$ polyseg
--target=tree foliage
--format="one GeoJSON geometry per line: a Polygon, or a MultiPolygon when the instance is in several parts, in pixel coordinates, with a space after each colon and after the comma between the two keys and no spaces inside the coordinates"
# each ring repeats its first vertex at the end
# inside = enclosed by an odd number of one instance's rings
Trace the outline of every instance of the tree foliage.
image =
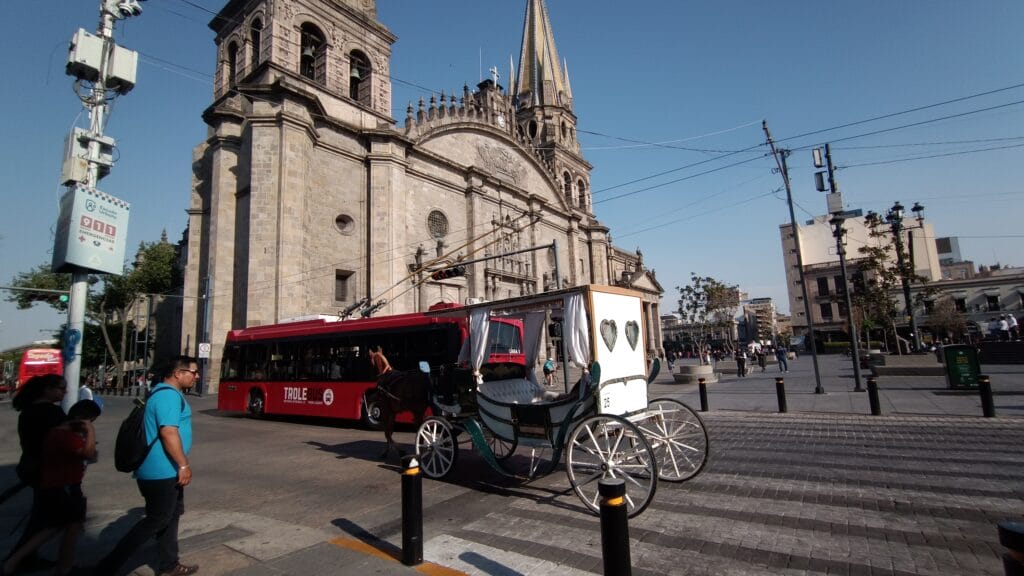
{"type": "MultiPolygon", "coordinates": [[[[60,300],[60,294],[46,291],[60,291],[66,293],[71,289],[71,273],[52,273],[50,263],[44,263],[26,272],[19,272],[11,281],[11,286],[23,289],[9,291],[6,297],[7,301],[15,303],[18,309],[24,310],[32,307],[38,303],[48,304],[60,312],[67,311],[68,303],[60,300]],[[42,290],[37,292],[32,290],[42,290]]],[[[98,279],[94,276],[89,276],[89,283],[94,284],[98,279]]]]}
{"type": "Polygon", "coordinates": [[[963,334],[967,332],[967,316],[957,309],[952,297],[946,296],[938,299],[928,317],[928,323],[938,338],[947,338],[953,341],[959,341],[963,334]]]}
{"type": "MultiPolygon", "coordinates": [[[[855,263],[857,271],[854,275],[854,286],[851,299],[865,331],[869,334],[874,329],[882,329],[886,335],[892,334],[895,340],[896,320],[904,314],[902,299],[894,299],[894,294],[900,294],[904,278],[912,286],[925,284],[929,279],[915,273],[904,243],[893,242],[891,231],[884,226],[875,226],[870,231],[870,235],[876,242],[859,247],[860,258],[855,263]]],[[[915,308],[933,293],[932,289],[926,288],[917,292],[911,304],[915,308]]]]}
{"type": "Polygon", "coordinates": [[[684,322],[697,330],[694,337],[701,349],[705,349],[712,334],[723,329],[731,336],[731,328],[739,303],[739,291],[737,285],[730,286],[709,276],[701,277],[691,271],[691,281],[689,285],[677,287],[679,294],[679,312],[684,322]]]}
{"type": "MultiPolygon", "coordinates": [[[[109,362],[115,364],[120,369],[126,356],[126,347],[131,317],[142,296],[168,294],[181,283],[181,272],[175,247],[168,242],[164,233],[160,241],[140,244],[134,264],[126,269],[122,275],[107,275],[103,277],[102,288],[91,293],[86,308],[86,339],[83,343],[83,361],[101,362],[105,345],[109,362]],[[102,345],[97,345],[97,335],[102,337],[102,345]],[[113,337],[119,340],[119,346],[115,346],[113,337]]],[[[51,272],[49,264],[43,264],[29,271],[17,274],[12,281],[12,286],[20,288],[68,291],[71,283],[71,274],[51,272]]],[[[11,291],[7,298],[21,309],[26,309],[38,303],[45,303],[61,311],[67,311],[67,303],[58,301],[59,294],[28,291],[11,291]]],[[[96,284],[100,278],[89,275],[89,284],[96,284]]]]}

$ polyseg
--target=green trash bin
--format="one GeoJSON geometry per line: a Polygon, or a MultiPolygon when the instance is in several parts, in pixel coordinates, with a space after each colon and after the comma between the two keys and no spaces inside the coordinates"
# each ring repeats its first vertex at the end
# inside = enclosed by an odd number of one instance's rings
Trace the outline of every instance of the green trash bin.
{"type": "Polygon", "coordinates": [[[975,390],[978,386],[978,377],[980,373],[980,365],[976,348],[968,345],[948,345],[943,348],[947,381],[949,388],[960,389],[966,388],[975,390]]]}

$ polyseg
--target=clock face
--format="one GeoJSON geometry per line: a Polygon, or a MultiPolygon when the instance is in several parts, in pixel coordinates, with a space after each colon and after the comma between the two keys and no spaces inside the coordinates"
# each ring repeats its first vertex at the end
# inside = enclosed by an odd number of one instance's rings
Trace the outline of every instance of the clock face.
{"type": "Polygon", "coordinates": [[[496,118],[496,120],[499,126],[503,128],[505,127],[505,118],[503,114],[498,114],[496,118]]]}

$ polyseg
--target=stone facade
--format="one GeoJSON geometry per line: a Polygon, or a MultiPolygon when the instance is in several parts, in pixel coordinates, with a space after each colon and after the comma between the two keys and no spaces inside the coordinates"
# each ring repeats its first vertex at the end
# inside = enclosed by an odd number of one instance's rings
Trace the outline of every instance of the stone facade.
{"type": "Polygon", "coordinates": [[[363,299],[380,304],[377,315],[421,311],[438,302],[464,302],[467,298],[498,299],[586,283],[627,285],[644,291],[652,354],[661,352],[657,304],[662,291],[652,273],[643,269],[642,256],[612,248],[607,228],[594,217],[590,195],[590,166],[580,152],[568,78],[561,67],[542,0],[528,1],[521,61],[509,91],[493,80],[408,105],[402,124],[391,118],[390,45],[397,39],[377,20],[374,0],[230,0],[209,26],[215,30],[218,60],[213,103],[204,113],[210,136],[195,149],[187,248],[182,343],[191,352],[201,340],[212,343],[209,392],[217,391],[218,362],[226,331],[313,314],[333,314],[363,299]],[[458,260],[496,257],[468,266],[465,276],[431,281],[428,271],[458,260]],[[503,255],[508,252],[555,243],[558,249],[503,255]]]}

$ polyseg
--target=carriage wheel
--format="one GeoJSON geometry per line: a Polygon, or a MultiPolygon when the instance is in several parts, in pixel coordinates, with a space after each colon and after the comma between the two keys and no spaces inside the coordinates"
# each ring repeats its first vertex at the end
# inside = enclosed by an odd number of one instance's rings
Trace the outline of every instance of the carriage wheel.
{"type": "Polygon", "coordinates": [[[454,467],[458,459],[459,449],[455,435],[451,426],[446,420],[436,417],[428,417],[417,430],[416,439],[416,454],[420,464],[420,468],[427,477],[436,479],[445,477],[454,467]]]}
{"type": "Polygon", "coordinates": [[[376,391],[371,390],[364,395],[361,416],[361,421],[364,426],[372,430],[379,430],[383,429],[382,410],[376,391]]]}
{"type": "Polygon", "coordinates": [[[629,517],[637,516],[648,506],[656,491],[658,477],[655,457],[649,444],[638,428],[623,418],[612,415],[599,415],[586,418],[572,430],[567,445],[567,473],[573,489],[588,508],[599,513],[600,497],[597,483],[603,478],[623,478],[626,486],[625,498],[629,517]]]}
{"type": "Polygon", "coordinates": [[[507,459],[515,453],[517,447],[517,443],[514,439],[510,441],[497,436],[486,427],[482,427],[484,437],[487,444],[497,461],[502,461],[507,459]]]}
{"type": "Polygon", "coordinates": [[[709,441],[706,429],[699,415],[683,403],[669,399],[657,399],[649,403],[646,418],[635,423],[652,446],[658,468],[658,475],[660,479],[672,482],[681,482],[696,476],[705,466],[709,452],[709,441]]]}

